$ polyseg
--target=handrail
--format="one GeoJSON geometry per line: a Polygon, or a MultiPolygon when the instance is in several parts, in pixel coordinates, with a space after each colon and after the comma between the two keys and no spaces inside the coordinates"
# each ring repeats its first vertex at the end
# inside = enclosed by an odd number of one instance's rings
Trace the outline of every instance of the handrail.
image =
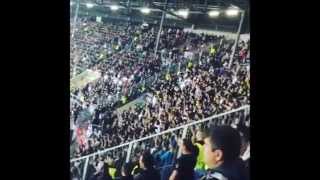
{"type": "Polygon", "coordinates": [[[71,159],[70,162],[73,162],[88,158],[100,154],[122,147],[129,145],[131,143],[135,143],[148,139],[161,135],[178,130],[178,129],[182,129],[182,128],[194,125],[211,120],[211,119],[219,117],[235,112],[242,110],[243,110],[250,107],[250,105],[245,105],[236,109],[232,110],[226,112],[211,116],[207,118],[193,122],[186,124],[173,128],[163,131],[159,133],[155,134],[145,137],[135,140],[125,143],[120,145],[105,149],[101,151],[98,151],[94,153],[84,156],[77,158],[71,159]]]}

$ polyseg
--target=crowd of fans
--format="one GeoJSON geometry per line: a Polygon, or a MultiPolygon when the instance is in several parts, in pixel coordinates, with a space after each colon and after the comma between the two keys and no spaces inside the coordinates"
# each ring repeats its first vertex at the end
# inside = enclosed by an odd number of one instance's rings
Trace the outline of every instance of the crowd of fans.
{"type": "MultiPolygon", "coordinates": [[[[226,177],[231,180],[248,180],[249,162],[250,155],[247,154],[250,150],[249,131],[249,127],[243,124],[247,121],[241,121],[233,128],[230,126],[214,126],[210,125],[203,127],[198,126],[192,130],[186,138],[182,138],[177,134],[173,134],[170,138],[158,139],[153,139],[151,144],[143,148],[137,146],[136,153],[131,157],[129,162],[125,162],[125,155],[122,150],[106,155],[100,155],[90,160],[85,179],[91,180],[100,179],[122,179],[149,180],[147,179],[176,180],[180,179],[187,180],[210,179],[220,179],[216,177],[226,177]],[[180,156],[179,154],[178,149],[180,149],[180,156]],[[215,151],[223,151],[220,153],[215,151]]],[[[81,177],[81,165],[77,164],[72,167],[72,177],[81,177]]]]}
{"type": "MultiPolygon", "coordinates": [[[[101,148],[106,148],[136,139],[193,121],[202,119],[212,115],[234,109],[249,103],[249,73],[247,66],[243,66],[237,61],[230,70],[227,66],[229,60],[224,57],[228,56],[228,49],[221,48],[214,57],[208,53],[204,52],[201,57],[198,64],[188,64],[185,72],[169,73],[162,76],[148,88],[152,94],[147,100],[146,106],[142,107],[131,108],[118,115],[109,111],[113,109],[109,106],[95,105],[99,100],[104,102],[103,97],[108,94],[103,89],[95,88],[90,88],[90,85],[83,90],[86,96],[88,92],[95,98],[86,105],[89,110],[93,105],[94,123],[103,124],[103,136],[99,137],[100,141],[101,148]]],[[[107,84],[105,88],[111,88],[107,84]]]]}
{"type": "MultiPolygon", "coordinates": [[[[105,25],[85,19],[80,19],[76,28],[75,33],[71,43],[71,74],[77,74],[76,71],[81,70],[83,71],[89,68],[101,72],[101,77],[97,81],[90,83],[83,89],[77,89],[73,94],[81,99],[84,105],[75,104],[75,107],[72,109],[73,113],[79,113],[82,109],[87,108],[91,105],[92,107],[103,108],[108,107],[110,110],[120,99],[124,103],[128,101],[128,98],[136,98],[139,91],[143,92],[145,88],[137,89],[137,84],[141,84],[149,77],[154,75],[161,70],[161,59],[160,55],[154,55],[153,51],[156,39],[156,27],[124,24],[118,23],[105,25]]],[[[185,43],[186,37],[182,30],[169,28],[164,30],[161,36],[158,48],[164,50],[169,49],[174,49],[185,43]]],[[[74,118],[76,121],[76,114],[74,118]]]]}
{"type": "MultiPolygon", "coordinates": [[[[180,28],[165,27],[161,33],[158,53],[154,54],[157,32],[157,28],[144,26],[121,23],[107,25],[80,18],[71,43],[71,72],[73,76],[88,68],[101,73],[101,78],[72,93],[82,101],[78,103],[73,103],[71,107],[71,119],[76,122],[81,111],[88,110],[92,116],[91,123],[101,126],[89,135],[87,145],[77,147],[73,157],[78,157],[150,135],[194,121],[227,111],[249,104],[249,84],[250,76],[248,63],[249,59],[250,42],[240,42],[233,62],[229,68],[231,49],[233,42],[229,42],[223,37],[196,34],[184,32],[180,28]],[[122,104],[129,100],[124,98],[135,97],[137,92],[149,92],[145,105],[132,107],[118,114],[115,105],[119,100],[123,100],[122,104]],[[158,77],[149,84],[145,84],[145,80],[153,76],[158,77]],[[136,88],[138,84],[143,84],[142,89],[136,88]]],[[[129,164],[124,163],[126,153],[118,152],[109,157],[98,157],[91,161],[88,168],[87,179],[113,179],[118,176],[124,179],[133,179],[132,170],[136,175],[134,179],[187,179],[205,177],[205,162],[199,162],[199,156],[203,156],[203,150],[197,146],[196,140],[186,139],[179,139],[179,135],[169,135],[164,137],[160,137],[148,143],[143,143],[134,151],[136,155],[129,164]],[[181,156],[176,160],[178,146],[181,147],[181,156]],[[134,164],[139,167],[133,171],[134,164]],[[114,175],[109,175],[111,168],[114,175]],[[153,167],[163,167],[160,170],[153,167]],[[197,171],[193,171],[196,167],[197,171]]],[[[72,170],[73,178],[80,177],[79,166],[75,164],[72,170]]],[[[237,119],[247,119],[248,117],[238,116],[232,116],[232,120],[237,119]]],[[[249,146],[247,140],[245,149],[249,146]]],[[[203,138],[200,144],[204,145],[203,138]]]]}

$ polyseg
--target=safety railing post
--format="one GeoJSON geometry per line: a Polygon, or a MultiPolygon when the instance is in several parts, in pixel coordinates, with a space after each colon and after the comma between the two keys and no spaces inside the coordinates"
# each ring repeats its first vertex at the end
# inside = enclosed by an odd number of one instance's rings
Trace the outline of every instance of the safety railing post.
{"type": "Polygon", "coordinates": [[[133,144],[132,141],[129,145],[128,152],[127,150],[126,163],[128,163],[129,162],[132,149],[133,144]]]}
{"type": "Polygon", "coordinates": [[[86,175],[87,171],[88,164],[89,160],[89,157],[87,157],[85,163],[84,167],[83,172],[82,180],[85,180],[86,175]]]}
{"type": "MultiPolygon", "coordinates": [[[[188,127],[189,126],[185,126],[183,130],[182,136],[181,140],[185,138],[186,138],[188,127]]],[[[178,151],[178,156],[176,157],[180,157],[181,155],[181,144],[178,151]]]]}

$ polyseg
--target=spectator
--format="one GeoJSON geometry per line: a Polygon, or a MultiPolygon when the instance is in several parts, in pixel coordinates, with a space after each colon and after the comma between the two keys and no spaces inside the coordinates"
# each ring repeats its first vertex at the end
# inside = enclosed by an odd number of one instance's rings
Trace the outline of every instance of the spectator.
{"type": "Polygon", "coordinates": [[[237,180],[248,180],[249,178],[248,170],[245,167],[244,162],[239,158],[240,154],[241,142],[240,135],[238,131],[229,126],[220,126],[216,127],[211,127],[204,140],[204,158],[205,162],[209,169],[207,175],[202,180],[216,180],[220,179],[237,180]]]}
{"type": "Polygon", "coordinates": [[[133,180],[133,176],[131,174],[132,169],[132,165],[129,163],[125,163],[121,168],[121,176],[120,180],[133,180]]]}
{"type": "Polygon", "coordinates": [[[80,180],[81,179],[80,174],[77,168],[76,167],[72,167],[71,170],[71,180],[80,180]]]}
{"type": "Polygon", "coordinates": [[[194,144],[199,150],[199,154],[197,158],[197,160],[196,169],[200,170],[204,170],[205,168],[204,157],[203,153],[204,137],[204,130],[200,128],[197,128],[195,133],[193,135],[192,140],[194,144]]]}
{"type": "Polygon", "coordinates": [[[149,151],[144,151],[142,155],[140,157],[139,161],[139,165],[142,170],[141,172],[134,177],[134,180],[160,180],[160,175],[158,171],[153,167],[154,163],[153,161],[154,161],[152,156],[149,151]]]}
{"type": "Polygon", "coordinates": [[[245,162],[247,168],[251,167],[250,166],[250,138],[249,140],[250,135],[249,128],[246,126],[242,124],[241,123],[238,127],[238,129],[240,132],[242,142],[240,154],[241,155],[241,159],[245,162]]]}
{"type": "Polygon", "coordinates": [[[197,157],[199,152],[198,148],[192,144],[191,140],[185,139],[183,139],[180,146],[182,155],[180,156],[170,177],[169,180],[194,180],[195,176],[194,172],[194,168],[196,164],[197,157]]]}
{"type": "Polygon", "coordinates": [[[206,167],[204,161],[204,147],[203,149],[204,141],[204,133],[205,133],[203,128],[197,127],[195,132],[192,127],[192,131],[193,131],[192,141],[194,144],[199,150],[199,155],[197,157],[197,162],[195,167],[196,179],[198,179],[203,176],[205,175],[205,169],[206,167]]]}
{"type": "Polygon", "coordinates": [[[95,179],[98,180],[112,180],[112,179],[109,173],[109,167],[107,163],[105,162],[103,162],[103,164],[101,168],[97,168],[97,172],[95,174],[95,179]]]}
{"type": "MultiPolygon", "coordinates": [[[[161,180],[168,180],[172,171],[174,166],[174,162],[176,154],[173,143],[169,143],[169,148],[160,158],[161,162],[161,180]]],[[[170,141],[169,139],[168,141],[170,141]]]]}

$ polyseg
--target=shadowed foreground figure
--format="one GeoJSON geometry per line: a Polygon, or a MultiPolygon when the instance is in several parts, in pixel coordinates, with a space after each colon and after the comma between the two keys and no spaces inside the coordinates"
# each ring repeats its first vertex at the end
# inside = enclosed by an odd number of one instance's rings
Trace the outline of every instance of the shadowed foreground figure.
{"type": "Polygon", "coordinates": [[[145,151],[142,155],[139,160],[139,165],[142,170],[141,172],[134,177],[134,180],[160,180],[160,175],[158,171],[153,167],[154,163],[153,161],[154,161],[152,156],[149,151],[145,151]]]}
{"type": "Polygon", "coordinates": [[[244,160],[240,159],[240,154],[241,142],[240,135],[238,131],[229,126],[220,126],[216,127],[211,127],[209,131],[206,133],[206,137],[204,140],[204,160],[209,169],[208,170],[206,175],[200,180],[249,180],[249,174],[248,170],[245,166],[244,160]]]}

